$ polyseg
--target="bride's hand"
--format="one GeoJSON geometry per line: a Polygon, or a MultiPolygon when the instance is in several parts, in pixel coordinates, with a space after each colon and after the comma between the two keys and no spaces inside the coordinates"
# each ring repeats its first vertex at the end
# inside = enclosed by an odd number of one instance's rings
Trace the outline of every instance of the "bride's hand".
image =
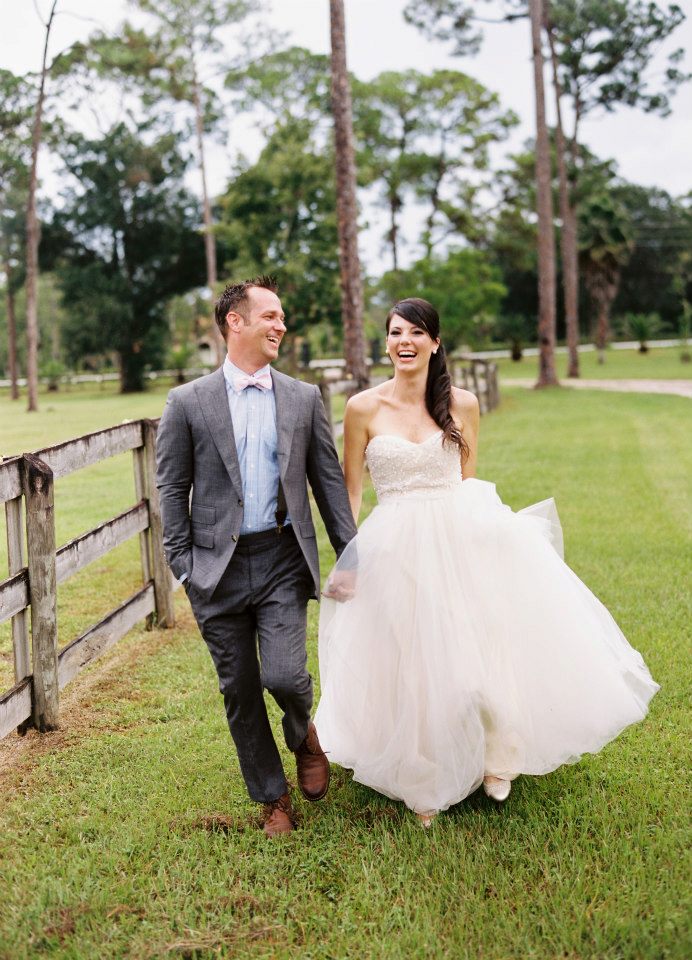
{"type": "Polygon", "coordinates": [[[336,600],[338,602],[344,602],[352,599],[355,594],[356,588],[356,570],[342,570],[333,572],[328,578],[322,593],[324,597],[336,600]]]}

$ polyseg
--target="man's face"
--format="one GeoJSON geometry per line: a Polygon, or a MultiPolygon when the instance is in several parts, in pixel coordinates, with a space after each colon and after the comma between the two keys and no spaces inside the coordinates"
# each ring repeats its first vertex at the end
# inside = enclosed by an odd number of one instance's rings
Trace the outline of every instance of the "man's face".
{"type": "Polygon", "coordinates": [[[252,372],[277,359],[281,340],[286,330],[281,302],[276,294],[264,288],[253,287],[248,290],[247,301],[244,310],[245,317],[231,312],[228,316],[228,351],[230,359],[247,372],[252,372]]]}

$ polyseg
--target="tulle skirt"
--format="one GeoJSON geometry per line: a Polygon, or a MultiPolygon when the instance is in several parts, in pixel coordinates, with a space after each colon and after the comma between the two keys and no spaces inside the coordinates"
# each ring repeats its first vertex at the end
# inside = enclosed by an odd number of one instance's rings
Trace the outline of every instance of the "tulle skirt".
{"type": "Polygon", "coordinates": [[[332,761],[353,770],[355,779],[419,812],[447,809],[477,788],[486,774],[511,779],[520,774],[545,774],[587,752],[597,752],[627,726],[642,719],[657,688],[638,652],[632,649],[608,611],[562,560],[562,532],[552,499],[515,513],[501,502],[492,483],[470,479],[442,495],[388,499],[374,509],[337,564],[337,570],[355,571],[356,594],[345,603],[323,599],[320,620],[319,652],[322,695],[315,719],[322,745],[332,761]]]}

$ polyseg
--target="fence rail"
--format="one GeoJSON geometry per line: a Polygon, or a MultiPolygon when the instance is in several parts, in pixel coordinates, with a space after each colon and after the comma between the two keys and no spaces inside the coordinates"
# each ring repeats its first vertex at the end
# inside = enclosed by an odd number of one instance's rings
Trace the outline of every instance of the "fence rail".
{"type": "Polygon", "coordinates": [[[157,422],[141,419],[0,462],[0,502],[5,506],[9,576],[0,583],[0,623],[12,620],[15,686],[0,695],[0,739],[16,728],[22,732],[30,724],[42,731],[56,728],[59,721],[59,690],[144,618],[165,628],[174,625],[172,596],[174,585],[163,554],[160,508],[154,478],[157,422]],[[57,585],[135,536],[139,536],[143,587],[82,634],[60,649],[57,610],[57,585]],[[133,452],[136,504],[57,548],[55,538],[54,480],[127,451],[133,452]],[[31,630],[27,621],[31,611],[31,630]]]}

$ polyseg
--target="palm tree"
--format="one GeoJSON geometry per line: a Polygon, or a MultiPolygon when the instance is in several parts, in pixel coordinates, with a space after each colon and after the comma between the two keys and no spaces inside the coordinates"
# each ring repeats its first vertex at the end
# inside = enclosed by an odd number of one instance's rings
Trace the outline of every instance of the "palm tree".
{"type": "Polygon", "coordinates": [[[342,319],[344,330],[344,344],[347,375],[353,378],[359,390],[368,386],[369,381],[363,327],[363,293],[358,250],[356,178],[353,138],[351,93],[346,61],[345,24],[343,0],[330,0],[331,52],[331,99],[334,122],[338,233],[339,238],[342,303],[342,319]]]}
{"type": "Polygon", "coordinates": [[[627,263],[633,246],[629,233],[629,223],[624,208],[605,193],[594,196],[582,204],[580,211],[580,263],[586,287],[595,310],[595,344],[598,351],[598,363],[605,363],[605,349],[610,336],[610,310],[618,291],[622,267],[627,263]]]}

